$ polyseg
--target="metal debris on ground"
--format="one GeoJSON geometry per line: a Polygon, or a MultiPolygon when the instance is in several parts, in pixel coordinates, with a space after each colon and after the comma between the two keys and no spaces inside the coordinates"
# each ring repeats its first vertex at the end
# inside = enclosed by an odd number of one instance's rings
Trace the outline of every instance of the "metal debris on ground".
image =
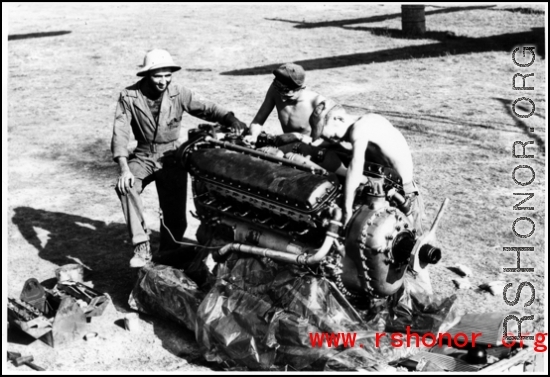
{"type": "Polygon", "coordinates": [[[25,282],[20,298],[8,298],[8,320],[10,324],[36,339],[40,339],[52,347],[60,346],[81,338],[86,329],[88,318],[100,316],[111,301],[108,296],[89,287],[79,282],[66,281],[58,284],[52,289],[46,289],[36,279],[32,278],[25,282]]]}
{"type": "Polygon", "coordinates": [[[493,296],[500,295],[502,294],[504,287],[506,284],[506,282],[498,280],[499,281],[494,281],[486,283],[479,285],[478,290],[479,291],[485,291],[490,292],[493,296]]]}
{"type": "Polygon", "coordinates": [[[36,371],[45,371],[45,369],[33,363],[34,359],[33,356],[23,356],[19,353],[8,351],[8,360],[13,362],[13,364],[17,367],[22,366],[20,365],[25,365],[36,371]]]}
{"type": "Polygon", "coordinates": [[[461,274],[461,276],[469,277],[473,274],[471,269],[467,266],[463,264],[459,264],[455,266],[457,272],[461,274]]]}
{"type": "Polygon", "coordinates": [[[452,281],[458,289],[471,289],[472,287],[472,285],[469,279],[467,278],[454,278],[452,281]]]}

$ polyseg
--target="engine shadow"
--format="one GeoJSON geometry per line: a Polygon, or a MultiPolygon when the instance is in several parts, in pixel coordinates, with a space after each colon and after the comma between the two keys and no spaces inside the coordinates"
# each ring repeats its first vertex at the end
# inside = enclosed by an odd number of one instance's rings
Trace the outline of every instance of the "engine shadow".
{"type": "MultiPolygon", "coordinates": [[[[137,270],[129,268],[129,261],[132,256],[132,247],[128,239],[128,232],[125,224],[118,223],[106,224],[105,222],[59,212],[53,212],[27,207],[16,207],[12,219],[13,224],[17,226],[22,236],[39,251],[39,256],[44,259],[59,266],[71,263],[83,264],[85,273],[84,279],[93,283],[96,290],[110,294],[116,309],[125,312],[129,310],[128,301],[129,295],[137,276],[137,270]]],[[[158,232],[152,232],[151,239],[158,239],[158,232]]],[[[44,284],[51,283],[49,278],[44,284]]]]}
{"type": "MultiPolygon", "coordinates": [[[[528,43],[535,46],[536,53],[544,59],[545,55],[545,31],[543,27],[538,27],[525,32],[513,33],[478,38],[462,37],[445,38],[442,42],[422,45],[397,48],[371,52],[359,53],[328,57],[295,61],[293,62],[302,66],[307,71],[312,70],[336,68],[374,63],[380,63],[414,59],[421,59],[455,55],[462,55],[474,53],[481,53],[495,51],[505,51],[511,53],[516,46],[528,43]]],[[[219,74],[223,75],[238,76],[271,74],[282,62],[278,62],[273,64],[243,69],[228,71],[219,74]]],[[[443,38],[443,35],[438,35],[437,38],[443,38]]]]}
{"type": "Polygon", "coordinates": [[[29,39],[47,37],[52,37],[64,35],[72,33],[72,31],[62,30],[60,31],[45,32],[41,32],[22,34],[16,34],[8,35],[8,41],[18,40],[29,39]]]}

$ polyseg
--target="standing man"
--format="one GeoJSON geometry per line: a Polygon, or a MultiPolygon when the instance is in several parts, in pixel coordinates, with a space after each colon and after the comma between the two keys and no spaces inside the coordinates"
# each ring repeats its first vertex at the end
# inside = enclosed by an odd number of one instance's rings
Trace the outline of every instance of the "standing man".
{"type": "Polygon", "coordinates": [[[277,110],[278,116],[282,129],[285,134],[277,137],[277,144],[281,145],[297,141],[311,142],[310,136],[311,130],[310,118],[315,108],[324,98],[317,93],[309,90],[304,86],[305,78],[305,71],[301,66],[293,63],[286,63],[273,71],[275,78],[268,90],[265,99],[250,126],[250,135],[244,138],[249,141],[255,141],[260,133],[263,125],[275,107],[277,110]]]}
{"type": "Polygon", "coordinates": [[[165,224],[169,232],[161,225],[160,251],[175,249],[179,245],[172,240],[171,233],[176,241],[180,241],[186,229],[187,172],[178,166],[174,157],[180,135],[182,117],[185,112],[207,121],[218,122],[233,129],[240,134],[247,126],[225,109],[201,98],[185,87],[172,84],[172,73],[182,68],[174,63],[171,56],[166,50],[155,49],[150,51],[145,55],[143,67],[136,75],[143,78],[121,92],[116,109],[111,146],[114,161],[118,163],[120,171],[116,186],[134,249],[134,255],[130,262],[130,267],[135,268],[143,267],[152,257],[149,240],[149,230],[145,222],[140,194],[149,183],[155,181],[165,224]],[[132,133],[138,143],[131,156],[127,148],[132,133]]]}

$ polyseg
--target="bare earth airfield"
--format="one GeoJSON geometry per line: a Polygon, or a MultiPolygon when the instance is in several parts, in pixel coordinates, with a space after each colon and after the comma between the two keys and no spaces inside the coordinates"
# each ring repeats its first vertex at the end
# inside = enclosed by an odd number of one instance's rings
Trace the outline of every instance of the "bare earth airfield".
{"type": "MultiPolygon", "coordinates": [[[[522,290],[515,308],[525,315],[535,315],[530,328],[544,331],[547,300],[545,293],[546,98],[545,11],[544,6],[426,6],[427,33],[421,38],[406,38],[401,33],[400,5],[355,4],[247,5],[202,4],[3,4],[8,20],[8,179],[7,238],[7,295],[18,297],[25,281],[32,276],[41,282],[54,278],[56,267],[75,262],[87,265],[87,281],[112,297],[115,311],[108,313],[110,325],[103,328],[95,342],[78,341],[71,347],[57,349],[8,333],[8,350],[33,355],[36,363],[50,371],[222,371],[223,367],[203,361],[194,334],[170,322],[142,314],[140,332],[131,333],[113,323],[129,311],[128,298],[137,274],[127,266],[133,252],[114,187],[118,169],[111,157],[110,142],[115,105],[119,91],[138,80],[135,75],[146,51],[155,48],[166,48],[183,68],[173,79],[232,111],[249,125],[259,107],[272,80],[271,70],[282,62],[295,62],[305,67],[307,87],[337,101],[353,114],[373,112],[387,117],[405,135],[413,154],[416,179],[420,183],[426,207],[426,226],[430,224],[443,199],[450,198],[450,206],[438,230],[438,242],[444,254],[440,263],[429,268],[435,293],[442,296],[457,295],[460,307],[474,314],[509,308],[502,296],[474,289],[485,282],[500,280],[514,285],[507,297],[512,300],[520,282],[530,282],[536,291],[533,303],[524,308],[533,293],[528,289],[522,290]],[[516,46],[535,46],[536,60],[529,68],[519,68],[511,58],[516,46]],[[452,268],[461,263],[473,269],[472,289],[456,289],[452,268]],[[521,96],[529,97],[537,107],[533,117],[521,118],[512,113],[512,103],[521,96]],[[527,163],[536,174],[532,183],[526,187],[516,185],[511,174],[516,166],[527,163]],[[536,226],[530,238],[518,238],[511,229],[515,219],[528,216],[536,226]],[[503,268],[516,266],[516,253],[502,248],[529,245],[534,251],[521,253],[521,267],[534,267],[534,272],[504,273],[503,268]],[[521,93],[512,89],[513,76],[517,73],[535,73],[526,80],[535,90],[521,93]],[[514,141],[535,141],[525,148],[534,158],[520,161],[512,156],[514,141]],[[521,192],[534,193],[529,211],[513,211],[521,192]]],[[[147,221],[153,225],[153,248],[158,240],[158,200],[153,184],[144,193],[147,221]]],[[[185,115],[181,140],[186,140],[187,130],[203,122],[185,115]]],[[[265,125],[269,133],[281,132],[275,112],[265,125]]],[[[186,237],[194,241],[198,222],[190,216],[186,237]]],[[[526,221],[516,224],[517,233],[528,234],[532,225],[526,221]]],[[[529,102],[522,101],[515,109],[522,114],[530,113],[529,102]]],[[[532,178],[528,171],[517,172],[516,179],[525,182],[532,178]]],[[[190,190],[187,210],[194,209],[190,190]]],[[[4,364],[6,370],[15,371],[13,364],[4,364]]]]}

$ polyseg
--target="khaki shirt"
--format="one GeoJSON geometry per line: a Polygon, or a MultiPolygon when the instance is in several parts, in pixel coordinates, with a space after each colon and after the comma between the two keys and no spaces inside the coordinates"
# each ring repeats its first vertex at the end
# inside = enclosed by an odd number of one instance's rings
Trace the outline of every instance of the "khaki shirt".
{"type": "Polygon", "coordinates": [[[129,157],[128,145],[131,132],[139,144],[166,143],[177,141],[180,136],[181,123],[182,117],[185,112],[204,120],[214,122],[222,122],[228,111],[221,107],[200,98],[189,89],[171,83],[163,94],[158,121],[158,130],[155,137],[156,122],[147,103],[146,98],[139,89],[141,80],[121,92],[116,108],[111,145],[114,161],[119,157],[129,157]]]}

